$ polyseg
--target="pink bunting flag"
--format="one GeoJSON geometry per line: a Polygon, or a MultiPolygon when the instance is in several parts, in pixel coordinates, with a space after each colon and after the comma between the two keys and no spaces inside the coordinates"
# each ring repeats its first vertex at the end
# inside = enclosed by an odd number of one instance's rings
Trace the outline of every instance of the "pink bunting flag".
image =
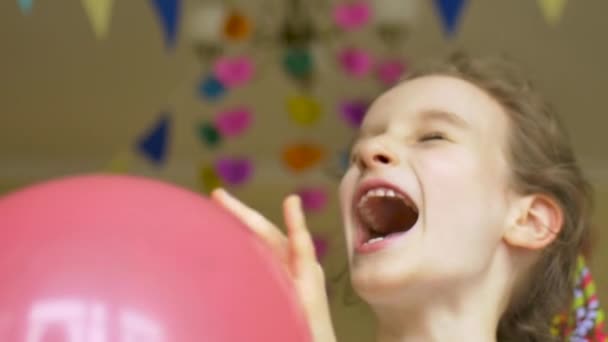
{"type": "Polygon", "coordinates": [[[335,6],[333,15],[336,25],[345,30],[349,31],[361,28],[369,22],[372,11],[367,1],[358,1],[353,3],[341,4],[335,6]]]}
{"type": "Polygon", "coordinates": [[[231,58],[225,57],[217,60],[214,66],[214,73],[217,79],[226,87],[231,88],[244,85],[251,80],[255,71],[255,66],[252,60],[249,57],[243,56],[241,57],[231,58]]]}
{"type": "Polygon", "coordinates": [[[340,63],[345,71],[350,75],[356,77],[363,77],[369,74],[369,73],[373,67],[373,59],[371,55],[365,51],[360,49],[354,48],[346,48],[340,53],[339,58],[340,63]]]}
{"type": "Polygon", "coordinates": [[[253,120],[253,116],[250,109],[243,107],[238,107],[221,112],[216,116],[214,122],[216,128],[223,137],[234,137],[244,133],[251,125],[253,120]]]}

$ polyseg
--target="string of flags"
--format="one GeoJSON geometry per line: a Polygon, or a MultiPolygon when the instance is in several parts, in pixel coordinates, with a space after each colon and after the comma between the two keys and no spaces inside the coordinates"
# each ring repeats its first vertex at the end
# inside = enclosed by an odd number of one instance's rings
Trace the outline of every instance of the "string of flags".
{"type": "Polygon", "coordinates": [[[89,19],[93,30],[95,35],[99,39],[103,39],[107,37],[109,29],[111,18],[113,4],[114,0],[82,0],[82,4],[89,19]]]}
{"type": "MultiPolygon", "coordinates": [[[[196,86],[199,97],[206,101],[219,101],[230,91],[250,84],[256,75],[256,65],[252,57],[245,55],[226,57],[218,56],[196,86]]],[[[350,45],[341,49],[336,57],[337,64],[345,74],[354,79],[373,77],[383,86],[391,86],[400,80],[407,72],[408,67],[403,58],[392,58],[380,57],[360,47],[350,45]]],[[[249,131],[254,121],[254,111],[246,106],[241,105],[219,111],[212,119],[199,122],[195,129],[200,141],[209,148],[218,148],[225,141],[243,136],[249,131]]],[[[210,40],[225,40],[229,42],[240,42],[252,37],[254,26],[252,19],[236,8],[211,8],[199,15],[198,30],[208,33],[210,40]]],[[[199,176],[204,189],[225,185],[243,185],[254,176],[254,166],[251,160],[243,156],[219,156],[214,162],[199,166],[199,176]]],[[[161,165],[166,162],[170,147],[172,119],[171,113],[165,112],[136,140],[136,151],[154,165],[161,165]]],[[[286,170],[296,175],[312,170],[330,157],[322,145],[307,141],[297,141],[285,146],[279,158],[286,170]]],[[[355,32],[370,24],[376,13],[382,13],[370,1],[357,0],[333,5],[330,15],[337,27],[346,32],[355,32]]],[[[181,0],[148,0],[149,7],[157,18],[166,47],[170,50],[175,48],[179,38],[183,7],[181,0]]],[[[325,110],[318,100],[307,94],[300,94],[286,99],[285,110],[292,123],[301,126],[314,127],[319,121],[325,110]]],[[[115,0],[80,0],[91,25],[92,32],[97,39],[105,39],[109,35],[115,0]]],[[[447,38],[454,38],[470,1],[464,0],[434,0],[433,4],[447,38]]],[[[315,66],[312,51],[298,46],[292,46],[286,50],[281,64],[288,74],[297,79],[305,80],[309,79],[315,66]]],[[[356,129],[360,126],[369,105],[369,100],[360,98],[342,100],[334,110],[346,126],[356,129]]],[[[538,0],[538,7],[549,24],[556,25],[564,12],[566,0],[538,0]]],[[[119,171],[127,169],[128,159],[121,155],[110,162],[108,169],[119,171]]],[[[18,6],[25,15],[31,14],[34,9],[34,0],[17,0],[18,6]]],[[[318,189],[304,189],[302,197],[315,199],[322,198],[318,189]]],[[[337,165],[344,169],[348,162],[348,150],[339,152],[337,165]]],[[[403,0],[414,3],[418,0],[403,0]]],[[[308,208],[320,207],[312,204],[308,208]]]]}
{"type": "MultiPolygon", "coordinates": [[[[204,13],[197,24],[200,32],[216,32],[215,37],[221,33],[226,40],[234,42],[242,41],[251,37],[253,30],[252,20],[237,9],[231,9],[228,13],[210,8],[208,13],[204,13]],[[208,27],[214,25],[222,27],[208,27]]],[[[369,1],[360,0],[355,2],[338,4],[334,6],[331,15],[335,24],[343,30],[352,31],[359,29],[369,23],[374,14],[385,16],[388,11],[383,11],[369,1]]],[[[181,24],[183,7],[180,0],[149,0],[150,5],[158,19],[167,48],[171,49],[176,46],[181,24]]],[[[81,0],[84,11],[88,17],[95,37],[99,39],[104,39],[108,36],[112,15],[114,0],[81,0]]],[[[434,0],[434,6],[447,38],[454,37],[469,1],[465,0],[434,0]]],[[[538,6],[544,19],[551,26],[558,25],[566,6],[567,0],[537,0],[538,6]]],[[[301,51],[294,51],[285,58],[285,63],[293,73],[302,74],[309,63],[309,56],[301,51]]],[[[16,0],[18,8],[25,15],[29,15],[34,11],[35,0],[16,0]]],[[[419,0],[402,0],[413,3],[419,0]]],[[[413,5],[407,8],[413,8],[418,7],[413,5]]],[[[361,59],[358,63],[364,63],[361,59]]]]}

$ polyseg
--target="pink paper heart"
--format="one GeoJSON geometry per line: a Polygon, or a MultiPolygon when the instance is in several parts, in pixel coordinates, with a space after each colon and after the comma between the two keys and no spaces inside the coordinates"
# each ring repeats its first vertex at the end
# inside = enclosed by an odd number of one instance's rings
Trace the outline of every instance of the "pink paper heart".
{"type": "Polygon", "coordinates": [[[214,64],[214,73],[217,79],[225,86],[229,88],[245,85],[253,76],[255,67],[253,61],[248,57],[243,57],[229,58],[221,58],[214,64]]]}
{"type": "Polygon", "coordinates": [[[251,178],[253,171],[253,164],[248,158],[232,157],[224,157],[216,160],[215,165],[215,170],[225,183],[231,185],[240,185],[246,182],[251,178]]]}
{"type": "Polygon", "coordinates": [[[373,60],[370,54],[362,50],[355,48],[347,48],[342,51],[339,56],[339,60],[342,66],[346,72],[353,76],[358,77],[364,77],[369,73],[373,66],[373,60]]]}
{"type": "Polygon", "coordinates": [[[240,107],[220,112],[214,119],[215,127],[220,133],[222,136],[231,137],[237,136],[245,132],[250,126],[253,120],[253,117],[250,110],[244,107],[240,107]]]}
{"type": "Polygon", "coordinates": [[[355,3],[337,5],[334,9],[334,13],[333,14],[336,25],[345,30],[353,30],[364,26],[369,20],[371,16],[371,9],[366,1],[360,1],[355,3]]]}
{"type": "Polygon", "coordinates": [[[406,64],[399,60],[388,60],[382,62],[378,64],[377,71],[377,75],[380,81],[386,85],[391,86],[398,82],[406,71],[406,64]]]}
{"type": "Polygon", "coordinates": [[[305,212],[317,212],[323,210],[327,204],[328,200],[327,193],[324,188],[318,187],[312,187],[308,188],[303,188],[298,191],[297,192],[301,200],[303,208],[305,212]]]}

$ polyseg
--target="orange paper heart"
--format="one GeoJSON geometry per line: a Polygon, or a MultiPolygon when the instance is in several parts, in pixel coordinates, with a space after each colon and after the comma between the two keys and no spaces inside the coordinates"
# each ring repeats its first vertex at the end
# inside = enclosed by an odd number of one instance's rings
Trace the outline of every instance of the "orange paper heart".
{"type": "Polygon", "coordinates": [[[224,32],[227,38],[238,41],[246,39],[251,35],[252,25],[248,17],[247,17],[237,10],[233,10],[228,16],[225,23],[224,28],[224,32]]]}
{"type": "Polygon", "coordinates": [[[322,147],[318,145],[310,143],[297,143],[288,146],[284,149],[282,155],[283,161],[289,169],[295,172],[301,172],[316,166],[324,157],[325,153],[322,147]]]}

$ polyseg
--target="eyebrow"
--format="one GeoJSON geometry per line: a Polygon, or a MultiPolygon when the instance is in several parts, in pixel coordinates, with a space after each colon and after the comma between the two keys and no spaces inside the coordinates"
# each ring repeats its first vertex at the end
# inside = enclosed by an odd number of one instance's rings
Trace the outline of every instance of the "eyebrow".
{"type": "Polygon", "coordinates": [[[417,119],[418,122],[433,121],[442,121],[447,123],[453,126],[461,128],[465,128],[469,127],[468,122],[461,117],[451,112],[435,109],[429,109],[421,112],[417,119]]]}

